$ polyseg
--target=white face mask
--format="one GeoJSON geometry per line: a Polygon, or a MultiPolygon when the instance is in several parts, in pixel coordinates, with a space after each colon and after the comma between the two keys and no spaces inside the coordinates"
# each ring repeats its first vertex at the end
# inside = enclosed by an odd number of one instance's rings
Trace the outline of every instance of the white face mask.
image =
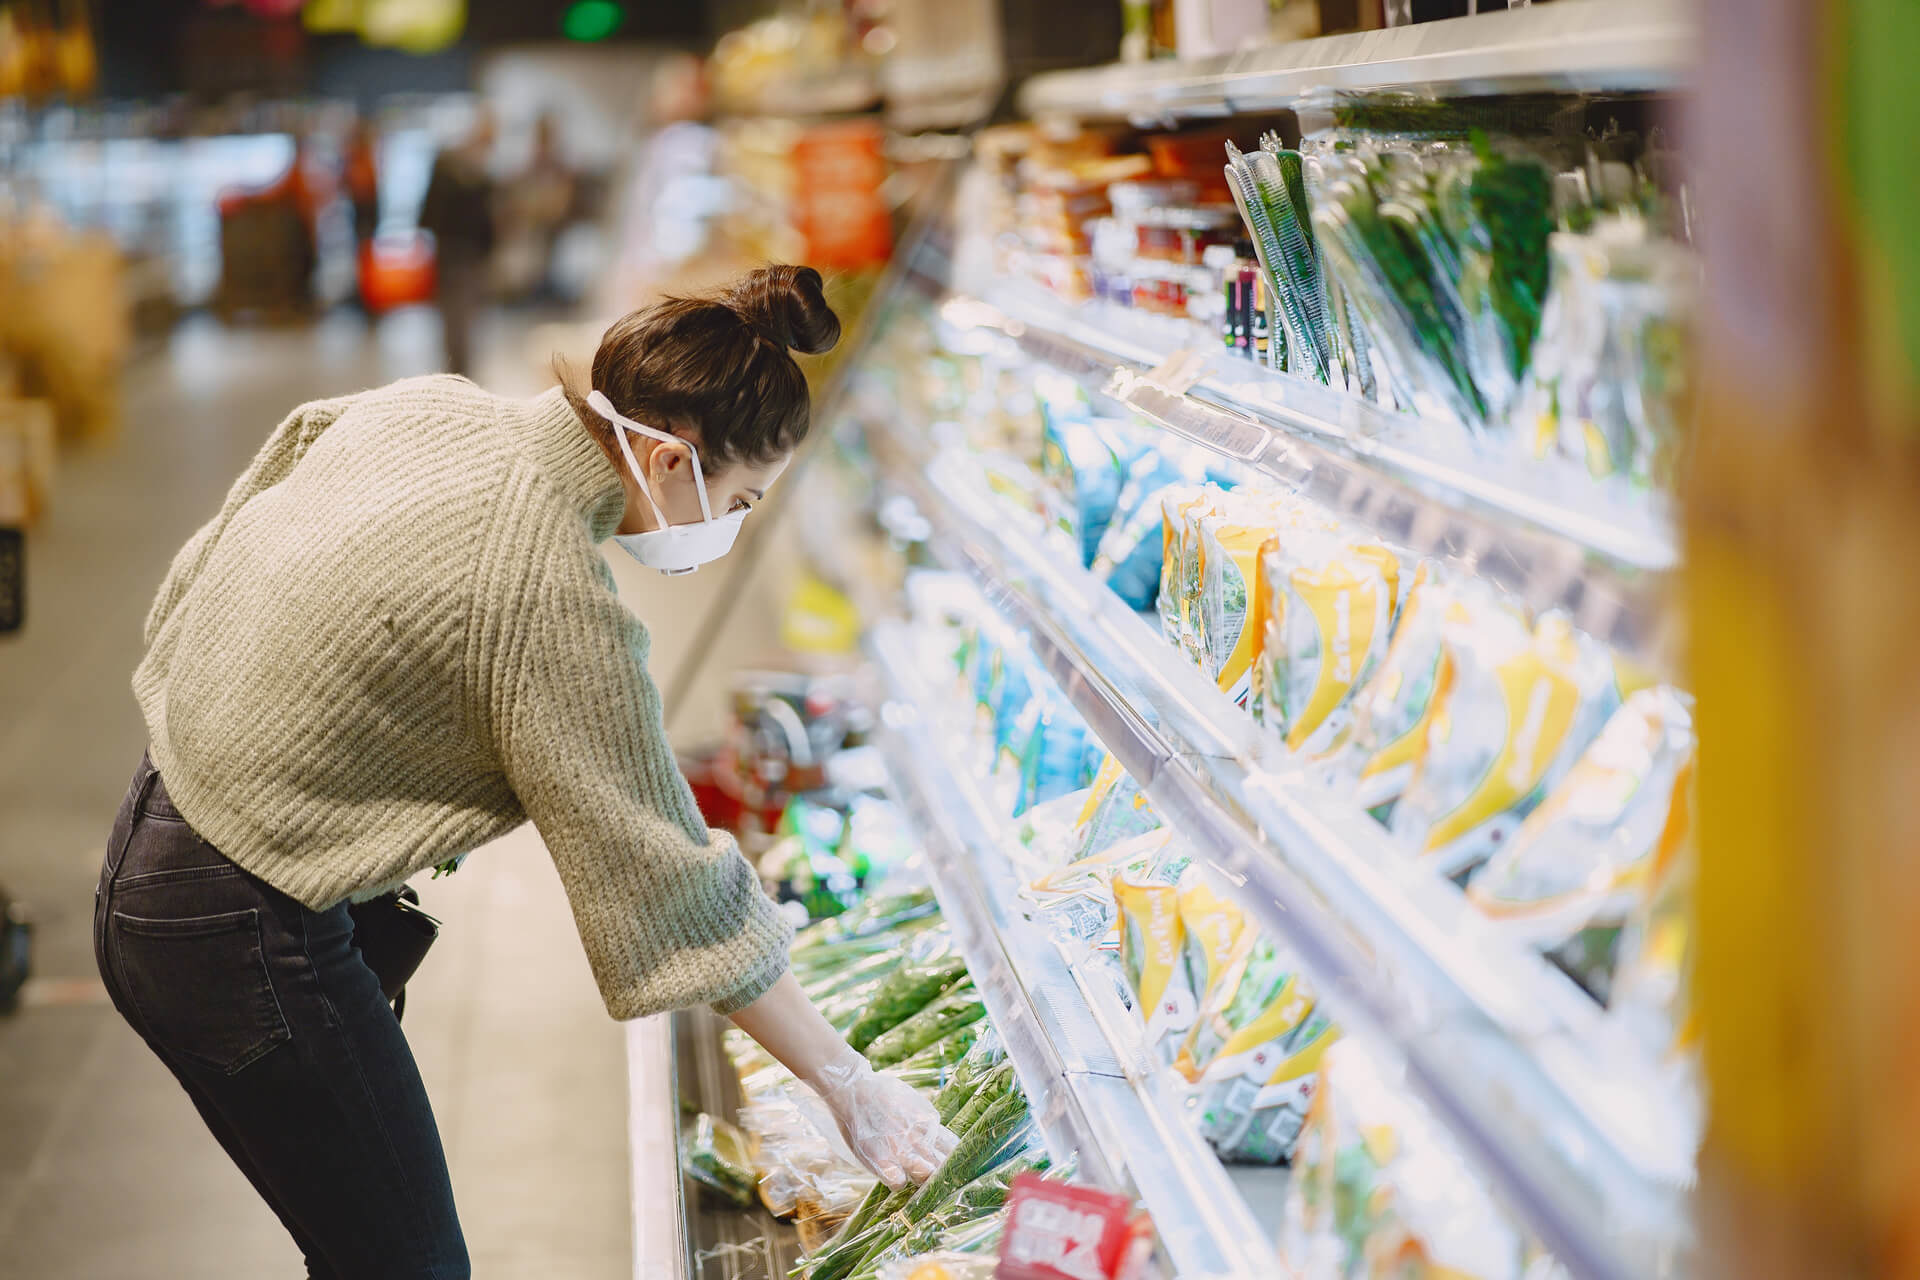
{"type": "Polygon", "coordinates": [[[636,457],[626,439],[627,430],[664,442],[679,442],[679,438],[663,430],[644,425],[620,415],[600,391],[590,391],[586,401],[593,410],[623,430],[616,430],[616,441],[630,469],[654,513],[658,527],[647,532],[615,535],[613,540],[641,564],[670,575],[689,573],[704,564],[724,556],[733,546],[747,511],[739,510],[715,518],[711,511],[698,450],[691,450],[693,477],[703,516],[699,524],[670,525],[651,491],[636,457]]]}

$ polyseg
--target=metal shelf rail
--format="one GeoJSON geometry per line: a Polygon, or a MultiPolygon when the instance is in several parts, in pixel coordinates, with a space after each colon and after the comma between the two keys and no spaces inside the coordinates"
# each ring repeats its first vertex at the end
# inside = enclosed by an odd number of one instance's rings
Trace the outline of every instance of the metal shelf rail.
{"type": "Polygon", "coordinates": [[[1597,1006],[1539,956],[1491,935],[1454,887],[1398,853],[1374,820],[1290,767],[1246,715],[1090,574],[1053,556],[1039,530],[993,496],[969,458],[949,454],[929,459],[913,438],[880,430],[872,445],[890,483],[919,503],[932,528],[935,557],[971,576],[1013,629],[1026,634],[1037,656],[1104,744],[1142,785],[1162,815],[1238,888],[1241,905],[1289,941],[1345,1024],[1405,1059],[1409,1078],[1505,1201],[1574,1274],[1593,1280],[1637,1280],[1673,1274],[1690,1238],[1683,1188],[1691,1177],[1691,1136],[1669,1111],[1654,1066],[1622,1039],[1597,1006]]]}
{"type": "Polygon", "coordinates": [[[941,721],[939,709],[950,702],[929,686],[912,633],[898,622],[877,626],[868,642],[885,678],[888,697],[882,720],[895,787],[924,837],[936,895],[1024,1087],[1039,1104],[1041,1124],[1056,1151],[1079,1151],[1081,1174],[1104,1185],[1136,1189],[1154,1219],[1164,1252],[1181,1280],[1266,1280],[1280,1271],[1270,1238],[1209,1148],[1188,1123],[1164,1075],[1118,1053],[1078,976],[1061,964],[1050,943],[1015,910],[1018,884],[1004,850],[1008,831],[951,745],[965,736],[941,721]]]}
{"type": "Polygon", "coordinates": [[[1208,58],[1098,67],[1035,76],[1020,91],[1018,106],[1027,117],[1127,121],[1147,126],[1289,108],[1320,91],[1416,90],[1459,96],[1527,92],[1630,92],[1678,88],[1691,62],[1696,30],[1690,6],[1678,0],[1558,0],[1554,3],[1461,18],[1263,46],[1208,58]]]}
{"type": "Polygon", "coordinates": [[[998,282],[983,297],[954,293],[939,304],[942,318],[957,326],[996,329],[1032,358],[1049,365],[1159,426],[1302,493],[1383,538],[1446,562],[1521,598],[1536,610],[1564,609],[1579,627],[1655,671],[1672,669],[1672,644],[1662,603],[1665,574],[1679,559],[1666,513],[1645,493],[1626,494],[1546,461],[1515,467],[1408,443],[1420,421],[1291,375],[1250,368],[1249,362],[1196,351],[1195,361],[1206,373],[1190,385],[1161,371],[1181,364],[1183,353],[1148,348],[1152,335],[1093,323],[1019,282],[998,282]]]}

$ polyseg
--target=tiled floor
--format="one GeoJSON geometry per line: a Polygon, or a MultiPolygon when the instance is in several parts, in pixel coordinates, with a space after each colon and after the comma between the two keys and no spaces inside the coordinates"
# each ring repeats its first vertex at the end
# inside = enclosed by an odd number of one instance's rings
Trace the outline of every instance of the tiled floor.
{"type": "MultiPolygon", "coordinates": [[[[233,332],[196,322],[127,375],[125,426],[117,443],[64,457],[52,517],[30,539],[30,620],[22,635],[0,642],[0,883],[29,906],[37,923],[34,1002],[0,1024],[0,1280],[217,1280],[301,1275],[298,1251],[202,1128],[179,1088],[97,993],[90,944],[91,893],[104,838],[144,738],[127,680],[139,652],[140,620],[174,550],[205,517],[272,426],[295,403],[431,369],[436,333],[430,316],[399,315],[375,333],[345,317],[302,330],[233,332]]],[[[428,908],[446,921],[443,939],[412,991],[406,1026],[434,1100],[477,1276],[599,1279],[630,1275],[626,1082],[621,1033],[598,1001],[555,874],[534,833],[526,829],[476,854],[458,876],[422,886],[428,908]]],[[[505,392],[533,390],[539,365],[524,358],[519,332],[500,329],[481,380],[505,392]]],[[[663,641],[656,664],[678,652],[663,641]]]]}

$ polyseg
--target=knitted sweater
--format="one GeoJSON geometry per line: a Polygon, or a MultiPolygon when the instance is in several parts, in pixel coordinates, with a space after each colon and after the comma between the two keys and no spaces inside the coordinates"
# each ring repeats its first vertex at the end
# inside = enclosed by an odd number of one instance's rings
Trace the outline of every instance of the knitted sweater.
{"type": "Polygon", "coordinates": [[[752,1002],[785,972],[790,930],[729,836],[708,832],[665,736],[660,701],[647,672],[648,632],[621,604],[597,547],[620,523],[624,497],[616,472],[557,388],[529,402],[496,398],[461,378],[429,377],[299,407],[279,426],[208,524],[178,553],[146,621],[147,652],[132,681],[150,732],[151,756],[182,816],[233,862],[315,910],[374,895],[532,819],[555,861],[604,1002],[616,1019],[708,1002],[724,1014],[752,1002]]]}

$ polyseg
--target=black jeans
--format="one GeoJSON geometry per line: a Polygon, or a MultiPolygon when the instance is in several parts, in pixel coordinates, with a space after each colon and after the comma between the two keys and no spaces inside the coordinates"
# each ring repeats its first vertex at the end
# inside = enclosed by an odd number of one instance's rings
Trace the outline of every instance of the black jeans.
{"type": "Polygon", "coordinates": [[[315,1280],[464,1280],[471,1271],[435,1120],[410,1048],[372,973],[352,944],[352,923],[344,904],[316,913],[238,867],[194,832],[173,807],[152,763],[143,760],[117,818],[96,895],[94,945],[99,969],[116,1007],[179,1080],[216,1138],[293,1235],[315,1280]]]}

